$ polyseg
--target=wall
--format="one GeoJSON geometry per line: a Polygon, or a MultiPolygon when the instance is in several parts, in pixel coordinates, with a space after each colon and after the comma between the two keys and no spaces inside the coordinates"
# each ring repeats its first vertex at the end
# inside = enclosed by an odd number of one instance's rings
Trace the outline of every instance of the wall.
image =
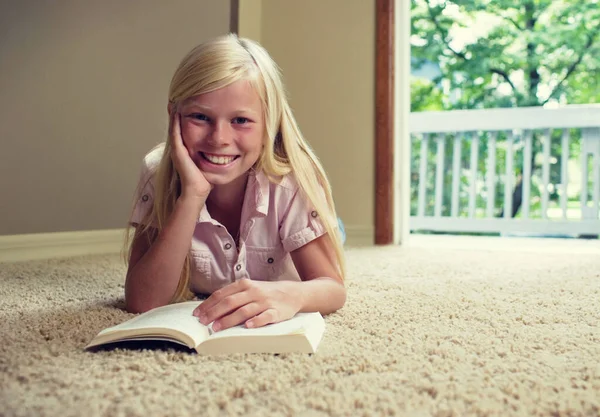
{"type": "Polygon", "coordinates": [[[126,223],[142,157],[146,150],[165,138],[167,88],[174,70],[182,56],[194,45],[206,39],[229,32],[230,2],[219,0],[110,0],[98,1],[62,0],[53,2],[38,0],[0,0],[0,160],[0,235],[122,228],[126,223]]]}
{"type": "Polygon", "coordinates": [[[240,0],[239,34],[259,40],[269,51],[282,69],[291,104],[301,129],[321,159],[331,180],[338,212],[346,224],[349,244],[372,244],[374,232],[374,212],[375,62],[375,2],[371,0],[313,0],[293,1],[271,0],[240,0]]]}

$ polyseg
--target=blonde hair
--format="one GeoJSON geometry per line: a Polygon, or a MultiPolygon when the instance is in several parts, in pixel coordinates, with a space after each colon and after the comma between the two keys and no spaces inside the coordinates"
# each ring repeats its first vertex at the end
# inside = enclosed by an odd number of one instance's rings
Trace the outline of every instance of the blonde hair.
{"type": "MultiPolygon", "coordinates": [[[[219,89],[242,79],[248,80],[260,97],[264,115],[266,136],[264,149],[255,167],[256,171],[262,170],[271,182],[277,182],[285,175],[293,173],[300,188],[317,212],[334,247],[339,275],[344,279],[345,273],[345,262],[340,234],[337,231],[337,218],[331,188],[323,167],[300,131],[288,103],[279,68],[264,48],[254,41],[229,34],[201,44],[192,49],[182,60],[175,72],[169,88],[169,104],[176,107],[188,98],[219,89]]],[[[154,242],[174,209],[175,203],[181,192],[179,179],[171,159],[171,145],[169,140],[161,145],[164,150],[154,177],[154,204],[135,231],[134,240],[143,235],[147,236],[150,244],[154,242]]],[[[190,273],[189,253],[184,263],[179,283],[171,302],[178,302],[189,298],[193,295],[189,289],[190,273]]],[[[131,257],[131,247],[126,234],[127,257],[131,257]]]]}

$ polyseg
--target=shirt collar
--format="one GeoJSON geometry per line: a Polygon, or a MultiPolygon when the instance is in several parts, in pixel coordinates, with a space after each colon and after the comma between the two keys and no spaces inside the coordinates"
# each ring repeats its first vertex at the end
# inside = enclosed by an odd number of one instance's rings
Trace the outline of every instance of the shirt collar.
{"type": "MultiPolygon", "coordinates": [[[[251,181],[253,179],[254,196],[254,200],[255,204],[254,211],[258,214],[264,216],[268,215],[269,206],[270,188],[270,184],[269,180],[263,171],[252,171],[250,178],[251,181]]],[[[246,198],[251,197],[252,199],[252,195],[247,195],[246,198]]]]}
{"type": "MultiPolygon", "coordinates": [[[[261,171],[256,171],[252,170],[248,178],[244,200],[244,205],[249,204],[253,205],[243,208],[243,211],[249,210],[249,213],[262,217],[268,216],[270,189],[270,182],[266,175],[261,171]]],[[[218,222],[211,217],[207,209],[205,204],[202,208],[198,218],[198,223],[208,222],[209,223],[218,224],[218,222]]]]}

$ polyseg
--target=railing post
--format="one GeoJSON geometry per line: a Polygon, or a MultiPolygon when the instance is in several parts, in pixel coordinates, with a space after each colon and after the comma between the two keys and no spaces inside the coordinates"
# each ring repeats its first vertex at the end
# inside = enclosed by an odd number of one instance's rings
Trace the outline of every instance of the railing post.
{"type": "Polygon", "coordinates": [[[581,191],[581,209],[582,219],[589,219],[598,220],[600,199],[600,127],[595,128],[582,128],[581,168],[582,174],[581,191]],[[592,157],[592,196],[588,195],[589,183],[588,158],[592,157]],[[590,208],[589,204],[589,200],[593,200],[590,208]]]}
{"type": "Polygon", "coordinates": [[[570,133],[568,128],[564,128],[563,131],[561,141],[561,186],[562,186],[560,198],[560,204],[562,212],[562,216],[565,221],[568,217],[567,213],[568,207],[567,200],[568,202],[568,184],[569,178],[568,171],[569,151],[570,133]]]}
{"type": "Polygon", "coordinates": [[[527,130],[523,133],[524,149],[523,155],[522,190],[522,199],[521,210],[522,218],[526,219],[529,218],[531,197],[531,180],[532,166],[531,162],[532,158],[532,152],[533,130],[527,130]]]}

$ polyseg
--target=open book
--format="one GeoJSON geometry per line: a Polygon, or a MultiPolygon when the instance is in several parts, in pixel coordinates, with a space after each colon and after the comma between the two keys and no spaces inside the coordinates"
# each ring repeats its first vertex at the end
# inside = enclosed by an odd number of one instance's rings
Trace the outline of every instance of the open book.
{"type": "Polygon", "coordinates": [[[189,301],[156,308],[139,315],[125,322],[101,331],[86,347],[85,349],[118,342],[148,340],[174,342],[195,350],[200,354],[212,355],[217,354],[248,353],[315,353],[324,333],[325,323],[320,313],[299,313],[289,320],[257,328],[249,329],[242,325],[215,332],[210,325],[206,326],[200,323],[192,314],[194,310],[202,301],[189,301]]]}

